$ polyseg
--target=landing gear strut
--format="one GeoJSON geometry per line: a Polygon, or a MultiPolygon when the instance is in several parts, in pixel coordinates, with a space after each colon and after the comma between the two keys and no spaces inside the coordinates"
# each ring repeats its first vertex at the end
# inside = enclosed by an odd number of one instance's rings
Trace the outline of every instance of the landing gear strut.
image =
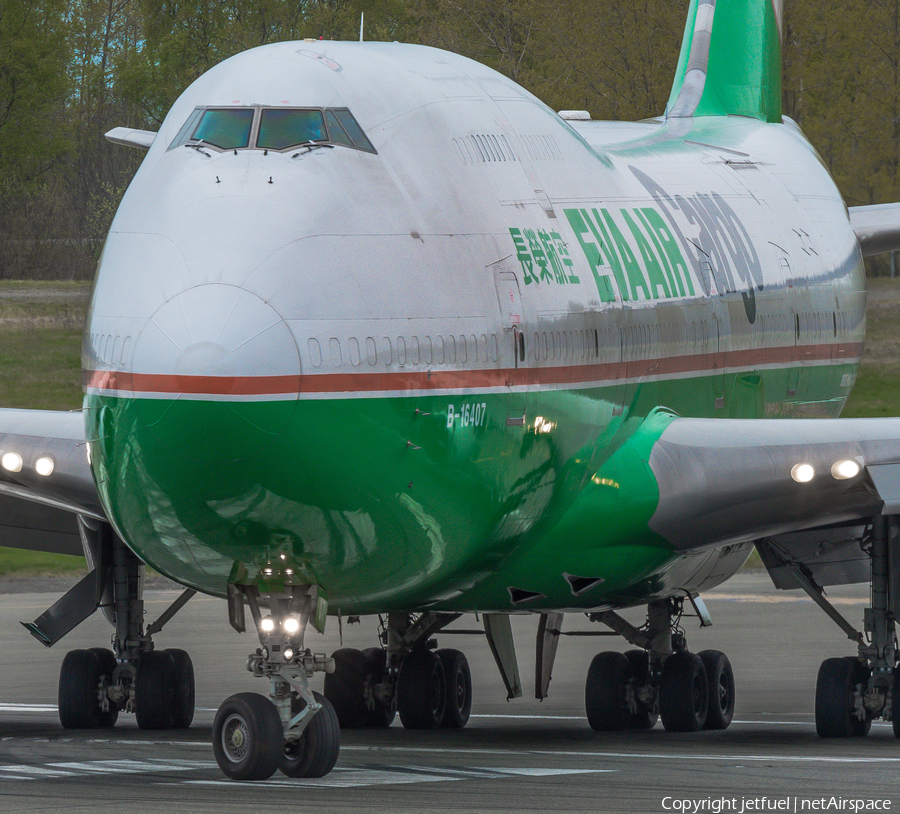
{"type": "MultiPolygon", "coordinates": [[[[333,703],[341,728],[388,727],[398,712],[403,727],[413,729],[462,728],[468,723],[472,702],[472,681],[467,659],[461,651],[453,649],[437,649],[433,635],[460,617],[459,613],[425,613],[419,616],[392,612],[382,622],[381,637],[383,648],[370,648],[363,651],[343,648],[332,653],[336,669],[325,678],[325,697],[333,703]]],[[[451,631],[473,633],[482,631],[451,631]]]]}
{"type": "MultiPolygon", "coordinates": [[[[627,728],[650,729],[660,717],[666,730],[682,732],[727,728],[732,721],[735,695],[733,672],[726,656],[718,651],[709,650],[696,654],[689,652],[680,621],[683,611],[684,598],[670,598],[649,604],[647,621],[643,627],[636,628],[612,611],[590,614],[589,619],[604,624],[640,648],[623,654],[611,651],[598,654],[591,663],[585,685],[585,705],[589,723],[596,731],[619,731],[627,728]]],[[[703,624],[709,624],[708,615],[699,599],[693,598],[692,602],[703,624]]]]}
{"type": "Polygon", "coordinates": [[[244,599],[249,607],[262,646],[248,657],[247,669],[256,676],[269,679],[270,698],[253,693],[240,693],[227,699],[216,713],[213,729],[213,749],[219,767],[228,777],[238,780],[265,780],[278,770],[290,777],[320,777],[330,772],[337,761],[340,745],[338,717],[332,705],[326,698],[310,689],[308,682],[315,672],[334,673],[335,660],[303,648],[304,633],[311,620],[318,628],[324,625],[325,600],[319,598],[317,586],[285,586],[284,592],[263,594],[254,586],[230,585],[229,590],[229,611],[232,626],[240,632],[244,632],[244,599]],[[268,605],[268,613],[263,615],[263,605],[268,605]]]}
{"type": "MultiPolygon", "coordinates": [[[[817,677],[815,707],[816,731],[822,738],[866,736],[874,719],[879,718],[892,723],[895,736],[900,737],[900,688],[897,639],[895,626],[900,589],[892,577],[900,565],[900,539],[896,522],[889,516],[877,515],[855,533],[849,527],[846,532],[868,556],[870,566],[871,604],[864,612],[863,631],[857,630],[827,599],[812,570],[796,560],[775,538],[756,543],[768,568],[789,573],[797,587],[802,588],[857,646],[857,655],[841,658],[829,658],[822,662],[817,677]]],[[[863,581],[864,570],[854,582],[863,581]]],[[[777,587],[794,587],[788,583],[777,587]]]]}
{"type": "Polygon", "coordinates": [[[96,648],[70,651],[63,660],[60,671],[58,705],[61,725],[69,729],[109,728],[115,725],[120,711],[134,712],[141,729],[189,728],[194,716],[194,674],[190,656],[183,650],[154,650],[152,638],[194,594],[193,590],[185,590],[156,622],[144,629],[143,577],[144,566],[116,535],[108,524],[79,517],[79,528],[87,560],[93,570],[34,622],[25,624],[27,630],[49,648],[99,608],[115,629],[111,649],[96,648]]]}
{"type": "Polygon", "coordinates": [[[895,735],[900,737],[900,716],[894,710],[898,697],[894,691],[897,681],[897,643],[891,581],[892,550],[897,544],[891,540],[893,530],[890,517],[880,515],[872,518],[870,534],[863,538],[862,547],[869,552],[871,563],[871,606],[864,611],[864,634],[858,631],[828,603],[821,588],[807,575],[797,568],[793,573],[798,583],[858,645],[858,656],[827,659],[821,664],[816,685],[815,717],[817,733],[822,737],[850,737],[867,735],[874,717],[892,721],[895,735]]]}

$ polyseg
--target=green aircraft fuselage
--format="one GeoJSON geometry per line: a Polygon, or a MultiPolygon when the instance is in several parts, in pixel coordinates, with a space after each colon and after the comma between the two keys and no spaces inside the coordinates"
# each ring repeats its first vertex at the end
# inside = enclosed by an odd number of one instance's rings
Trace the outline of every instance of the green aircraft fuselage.
{"type": "Polygon", "coordinates": [[[93,469],[104,507],[119,534],[154,568],[202,591],[223,595],[229,581],[321,585],[335,613],[423,609],[499,611],[615,607],[714,586],[741,567],[748,545],[677,547],[648,527],[660,494],[647,462],[655,441],[675,416],[744,418],[838,416],[855,380],[866,326],[863,262],[839,193],[812,149],[792,122],[718,115],[631,124],[565,121],[512,82],[461,57],[414,46],[317,42],[268,46],[233,58],[205,75],[174,105],[116,215],[97,276],[84,344],[85,409],[93,469]],[[266,109],[323,109],[333,147],[263,149],[266,109]],[[247,146],[184,143],[196,110],[254,111],[247,146]],[[333,122],[347,108],[366,133],[341,142],[333,122]]]}

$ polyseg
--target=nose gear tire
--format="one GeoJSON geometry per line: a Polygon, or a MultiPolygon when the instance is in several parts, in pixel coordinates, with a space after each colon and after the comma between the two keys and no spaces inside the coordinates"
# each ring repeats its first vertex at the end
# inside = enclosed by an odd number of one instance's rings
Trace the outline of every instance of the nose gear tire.
{"type": "MultiPolygon", "coordinates": [[[[314,699],[322,705],[322,709],[313,716],[304,730],[299,740],[285,742],[278,767],[283,774],[290,777],[301,777],[314,778],[326,776],[337,762],[340,749],[340,728],[337,716],[330,702],[318,692],[313,692],[314,699]]],[[[292,700],[292,714],[297,715],[302,709],[305,703],[296,695],[292,700]]]]}
{"type": "Polygon", "coordinates": [[[255,693],[239,693],[228,698],[219,708],[214,720],[212,742],[215,758],[222,772],[231,779],[255,781],[269,779],[277,770],[284,751],[283,727],[277,710],[268,698],[255,693]]]}

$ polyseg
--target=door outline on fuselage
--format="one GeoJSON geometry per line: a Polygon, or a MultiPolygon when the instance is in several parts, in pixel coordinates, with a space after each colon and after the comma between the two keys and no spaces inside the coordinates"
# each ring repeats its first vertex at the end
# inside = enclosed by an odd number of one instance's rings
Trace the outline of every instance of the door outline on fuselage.
{"type": "Polygon", "coordinates": [[[790,364],[787,381],[786,398],[791,400],[796,399],[799,388],[801,369],[801,315],[808,309],[804,309],[805,290],[801,287],[795,286],[793,276],[794,272],[790,259],[786,250],[777,245],[779,262],[784,281],[788,291],[791,343],[790,364]]]}
{"type": "MultiPolygon", "coordinates": [[[[497,270],[495,282],[500,309],[502,330],[507,348],[511,346],[512,358],[511,374],[508,382],[506,426],[524,426],[526,413],[525,394],[521,388],[523,384],[521,375],[515,375],[518,371],[526,367],[527,356],[526,325],[517,275],[512,271],[497,270]]],[[[505,354],[501,353],[501,364],[505,354]]]]}
{"type": "Polygon", "coordinates": [[[723,361],[724,357],[724,332],[721,315],[713,312],[712,321],[715,327],[715,351],[713,365],[713,386],[714,408],[717,410],[725,408],[725,374],[723,361]]]}

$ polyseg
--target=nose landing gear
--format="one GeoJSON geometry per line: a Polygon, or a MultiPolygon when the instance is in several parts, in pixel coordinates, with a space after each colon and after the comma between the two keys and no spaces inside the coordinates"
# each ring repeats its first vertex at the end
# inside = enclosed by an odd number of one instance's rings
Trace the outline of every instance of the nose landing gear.
{"type": "Polygon", "coordinates": [[[308,682],[315,672],[333,673],[335,660],[303,649],[303,639],[308,624],[321,625],[326,605],[315,586],[286,586],[285,592],[262,595],[255,586],[230,585],[229,590],[229,612],[232,626],[240,632],[244,632],[244,599],[248,604],[258,633],[261,647],[248,657],[247,669],[258,677],[269,678],[270,698],[253,693],[239,693],[223,701],[215,717],[212,741],[217,764],[226,776],[238,780],[265,780],[278,770],[291,777],[322,777],[332,770],[339,755],[340,737],[337,713],[326,698],[310,689],[308,682]],[[268,614],[264,616],[260,603],[268,603],[268,614]]]}

